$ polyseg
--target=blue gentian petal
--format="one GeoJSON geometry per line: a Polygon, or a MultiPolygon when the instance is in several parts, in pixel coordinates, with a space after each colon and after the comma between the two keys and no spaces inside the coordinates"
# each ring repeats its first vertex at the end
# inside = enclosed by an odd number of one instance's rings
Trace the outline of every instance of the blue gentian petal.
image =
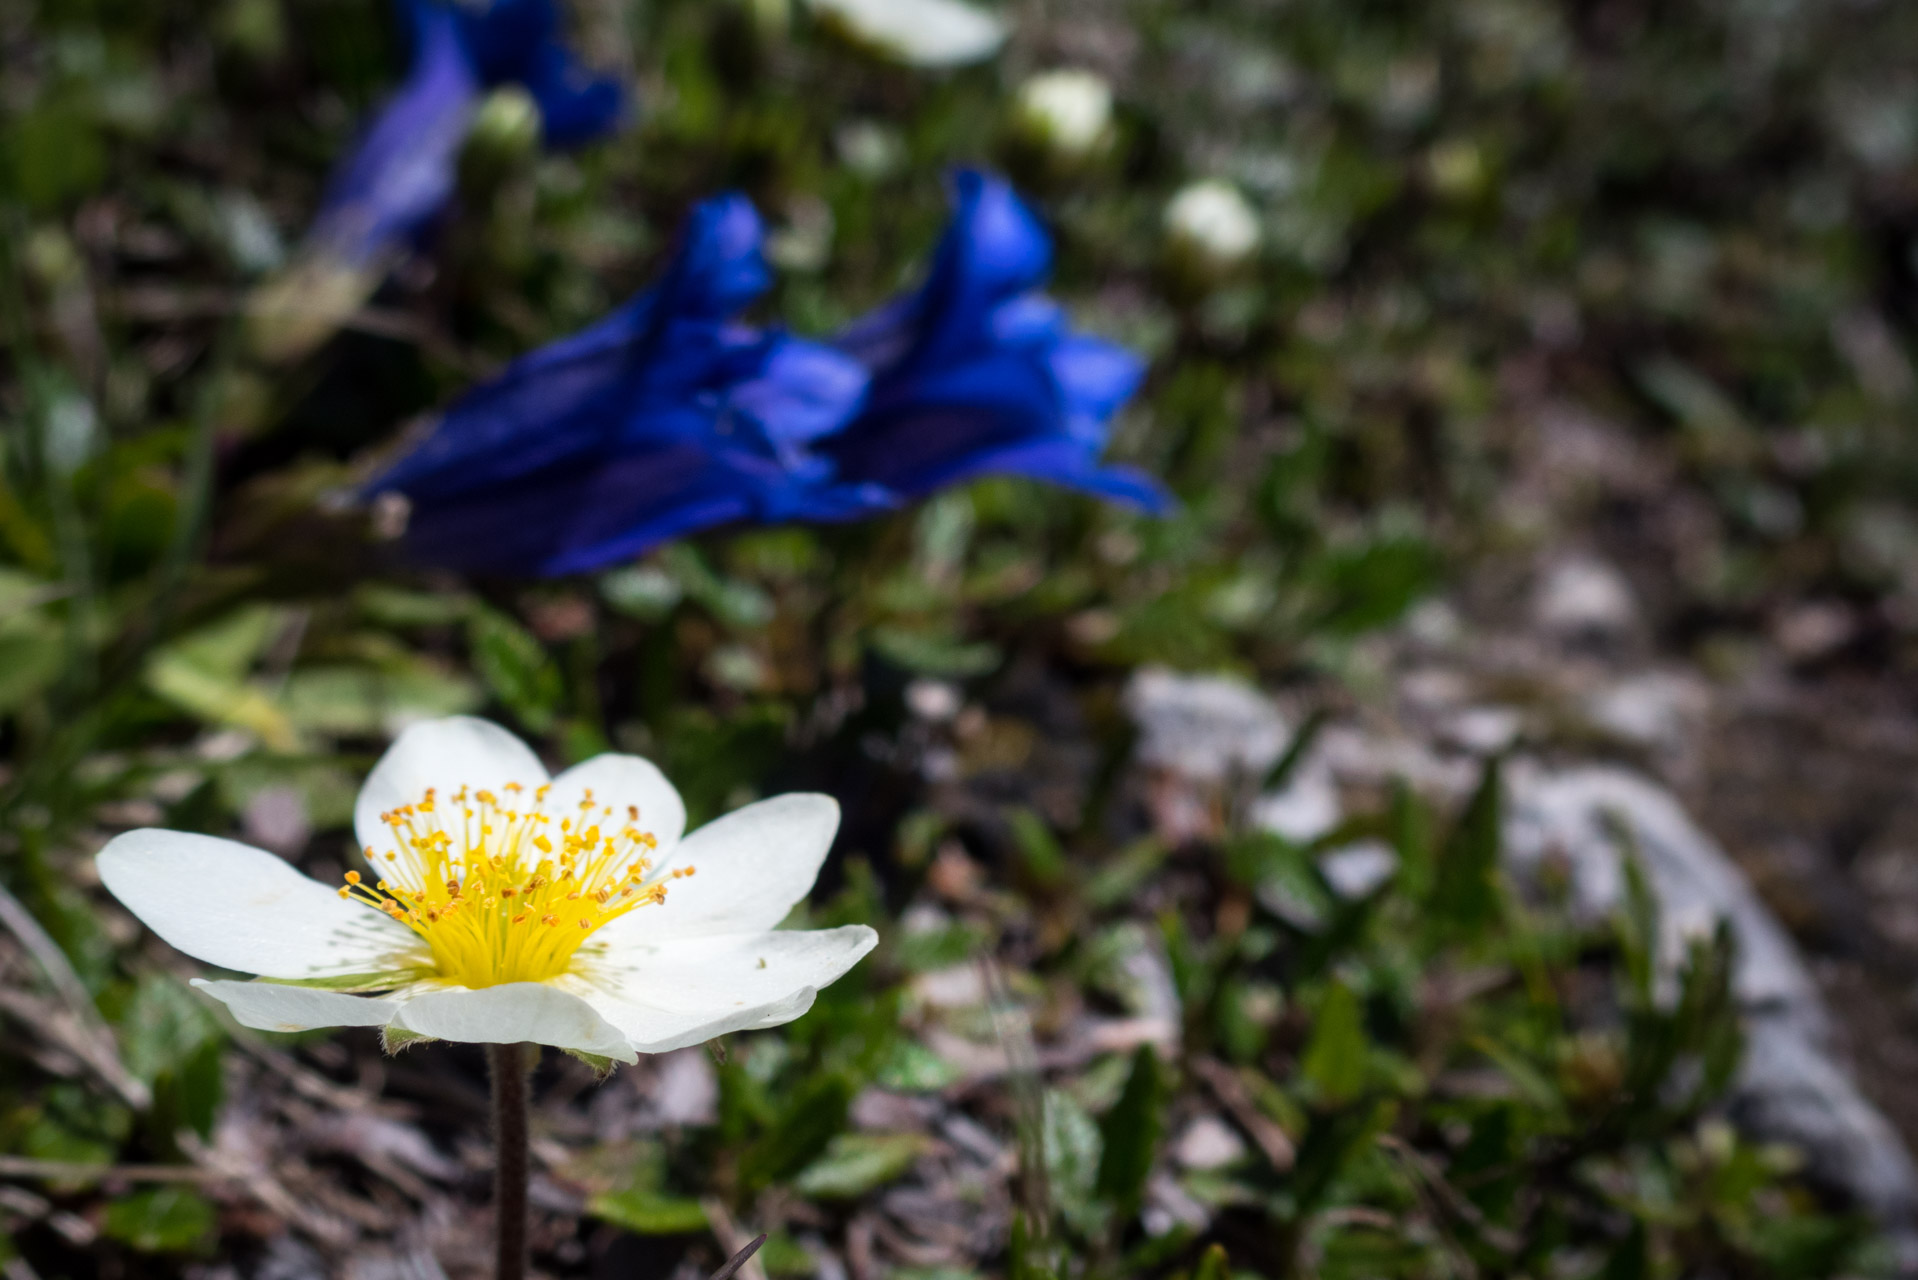
{"type": "Polygon", "coordinates": [[[518,79],[540,107],[543,142],[554,149],[569,149],[607,136],[625,121],[629,108],[627,94],[617,80],[592,74],[560,44],[551,41],[540,48],[518,79]]]}
{"type": "Polygon", "coordinates": [[[489,88],[511,83],[523,85],[541,107],[544,141],[555,148],[575,145],[603,136],[625,119],[627,97],[617,81],[590,74],[560,43],[558,13],[551,0],[495,0],[490,5],[456,0],[400,0],[413,59],[404,81],[329,180],[310,238],[315,248],[349,268],[377,266],[408,248],[430,226],[456,190],[458,156],[479,98],[489,88]]]}
{"type": "MultiPolygon", "coordinates": [[[[763,337],[724,323],[726,316],[757,296],[770,283],[759,248],[760,224],[748,201],[735,195],[706,202],[693,211],[662,281],[591,327],[516,360],[496,378],[464,395],[447,410],[427,440],[378,479],[375,488],[401,491],[417,502],[483,490],[613,444],[632,431],[659,433],[671,420],[659,412],[709,384],[725,386],[729,370],[743,378],[768,356],[763,337]]],[[[682,433],[697,434],[697,426],[681,426],[682,433]]]]}
{"type": "Polygon", "coordinates": [[[867,367],[872,383],[864,408],[847,429],[817,446],[837,464],[841,484],[868,483],[907,497],[985,474],[1018,474],[1070,487],[1150,510],[1163,510],[1167,500],[1157,486],[1137,472],[1099,466],[1112,418],[1136,390],[1145,370],[1139,358],[1116,344],[1073,332],[1059,304],[1037,293],[1051,265],[1051,243],[1037,218],[1002,179],[966,171],[955,180],[955,212],[924,286],[915,294],[886,305],[837,335],[834,345],[867,367]]]}
{"type": "Polygon", "coordinates": [[[316,247],[352,269],[370,267],[400,251],[432,221],[454,190],[456,159],[483,87],[465,49],[459,21],[452,11],[439,4],[413,3],[407,8],[415,51],[410,72],[351,154],[330,179],[311,236],[316,247]]]}
{"type": "Polygon", "coordinates": [[[863,401],[864,367],[832,347],[740,326],[730,318],[771,283],[759,248],[764,228],[747,200],[726,195],[695,208],[659,284],[587,330],[524,357],[450,406],[427,440],[368,487],[370,492],[399,491],[413,503],[406,548],[416,560],[455,569],[518,573],[571,573],[611,564],[673,537],[734,520],[844,519],[892,505],[895,496],[874,485],[835,483],[830,464],[805,452],[805,443],[836,430],[863,401]]]}

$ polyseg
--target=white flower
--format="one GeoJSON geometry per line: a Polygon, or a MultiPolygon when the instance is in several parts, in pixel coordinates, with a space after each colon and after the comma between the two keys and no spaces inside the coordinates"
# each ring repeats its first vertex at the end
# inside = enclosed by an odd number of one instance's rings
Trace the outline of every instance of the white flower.
{"type": "Polygon", "coordinates": [[[1006,38],[1005,24],[991,13],[960,0],[810,0],[817,16],[850,40],[882,56],[911,65],[927,67],[952,67],[981,61],[995,53],[1006,38]]]}
{"type": "Polygon", "coordinates": [[[1224,181],[1208,180],[1188,185],[1173,197],[1165,211],[1165,226],[1174,251],[1189,256],[1208,269],[1222,271],[1238,265],[1250,257],[1259,244],[1260,230],[1257,216],[1238,189],[1224,181]]]}
{"type": "Polygon", "coordinates": [[[823,794],[789,794],[751,804],[681,839],[686,814],[680,796],[654,765],[636,756],[601,755],[551,779],[528,746],[489,721],[462,717],[419,723],[402,734],[368,777],[355,806],[355,828],[372,876],[350,871],[342,888],[322,886],[271,854],[223,839],[152,829],[117,836],[97,857],[102,883],[165,942],[207,963],[262,976],[259,981],[195,981],[246,1026],[277,1032],[336,1026],[382,1026],[391,1044],[423,1037],[479,1043],[540,1042],[590,1057],[629,1062],[731,1032],[779,1025],[806,1013],[817,993],[874,948],[878,936],[865,925],[818,931],[774,931],[791,907],[809,892],[838,827],[838,805],[823,794]]]}
{"type": "Polygon", "coordinates": [[[1031,76],[1018,90],[1014,111],[1018,127],[1037,142],[1067,157],[1083,157],[1095,152],[1109,141],[1112,101],[1110,85],[1096,73],[1080,69],[1059,69],[1031,76]]]}

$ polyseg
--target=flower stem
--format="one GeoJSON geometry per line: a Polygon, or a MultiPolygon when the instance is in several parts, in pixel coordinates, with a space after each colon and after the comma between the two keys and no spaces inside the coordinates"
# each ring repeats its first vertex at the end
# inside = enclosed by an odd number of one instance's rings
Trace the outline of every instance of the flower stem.
{"type": "Polygon", "coordinates": [[[497,1244],[496,1280],[525,1280],[528,1270],[528,1077],[531,1064],[524,1044],[489,1045],[488,1058],[492,1088],[494,1138],[496,1151],[495,1199],[497,1244]]]}

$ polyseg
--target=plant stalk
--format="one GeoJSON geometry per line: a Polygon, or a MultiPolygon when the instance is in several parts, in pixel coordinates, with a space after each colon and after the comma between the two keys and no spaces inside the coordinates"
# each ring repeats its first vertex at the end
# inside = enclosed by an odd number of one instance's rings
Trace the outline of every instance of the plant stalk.
{"type": "Polygon", "coordinates": [[[529,1075],[531,1063],[524,1044],[489,1045],[488,1051],[493,1107],[493,1133],[495,1145],[496,1280],[525,1280],[528,1272],[528,1202],[529,1160],[528,1149],[529,1075]]]}

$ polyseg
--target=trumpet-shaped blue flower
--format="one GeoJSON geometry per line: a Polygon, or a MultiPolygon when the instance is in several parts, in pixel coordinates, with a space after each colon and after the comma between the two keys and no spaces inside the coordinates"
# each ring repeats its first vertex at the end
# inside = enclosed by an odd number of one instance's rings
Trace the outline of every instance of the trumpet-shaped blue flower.
{"type": "Polygon", "coordinates": [[[249,307],[254,348],[270,361],[297,358],[323,341],[376,289],[389,270],[429,229],[455,192],[459,154],[483,93],[506,83],[520,85],[538,106],[544,140],[553,147],[581,143],[613,129],[626,112],[624,93],[614,81],[589,75],[559,41],[555,0],[399,0],[414,50],[409,74],[352,151],[334,170],[305,243],[293,264],[258,290],[249,307]]]}
{"type": "Polygon", "coordinates": [[[811,446],[841,426],[863,399],[866,373],[856,361],[829,347],[738,325],[730,318],[770,284],[760,250],[763,225],[745,198],[728,195],[696,208],[661,284],[586,330],[532,353],[453,404],[423,443],[376,481],[372,491],[402,493],[411,503],[406,549],[419,561],[463,570],[553,574],[590,570],[637,554],[665,540],[735,520],[845,519],[890,505],[892,496],[876,486],[839,483],[811,446]]]}
{"type": "Polygon", "coordinates": [[[1035,291],[1050,271],[1052,244],[1036,217],[1003,179],[967,170],[956,176],[956,209],[922,289],[859,320],[834,341],[869,371],[872,385],[863,410],[845,430],[820,443],[819,452],[836,464],[841,482],[879,485],[907,499],[986,473],[1023,475],[1087,492],[1149,511],[1163,510],[1169,500],[1150,478],[1129,468],[1100,465],[1111,418],[1136,389],[1144,368],[1137,357],[1118,345],[1072,331],[1060,306],[1035,291]]]}
{"type": "Polygon", "coordinates": [[[459,151],[479,99],[487,89],[507,84],[521,85],[539,105],[544,142],[564,148],[608,133],[625,114],[625,97],[616,82],[588,74],[558,39],[559,15],[552,0],[400,0],[413,49],[410,72],[353,151],[331,176],[311,233],[314,246],[342,265],[357,268],[382,266],[427,227],[454,192],[459,151]]]}

